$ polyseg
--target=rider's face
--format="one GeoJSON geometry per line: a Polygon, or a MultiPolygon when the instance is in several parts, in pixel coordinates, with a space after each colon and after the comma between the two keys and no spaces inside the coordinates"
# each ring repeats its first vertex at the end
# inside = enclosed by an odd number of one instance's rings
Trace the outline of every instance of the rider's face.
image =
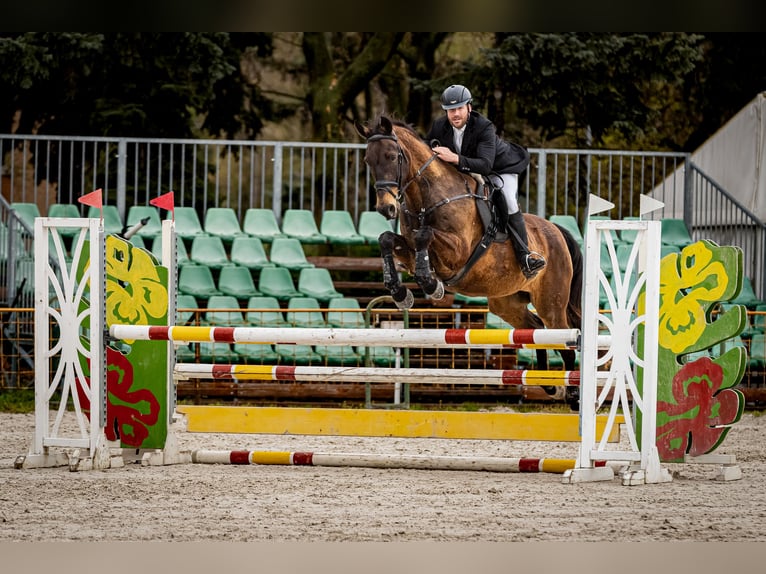
{"type": "Polygon", "coordinates": [[[455,129],[461,129],[467,122],[470,110],[470,104],[465,105],[457,108],[446,110],[447,116],[450,123],[455,129]]]}

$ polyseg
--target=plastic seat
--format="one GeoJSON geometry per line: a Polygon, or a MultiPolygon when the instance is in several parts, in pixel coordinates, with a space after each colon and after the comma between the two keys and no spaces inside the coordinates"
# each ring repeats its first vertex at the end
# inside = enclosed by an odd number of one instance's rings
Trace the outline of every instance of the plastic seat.
{"type": "MultiPolygon", "coordinates": [[[[621,243],[633,243],[637,240],[638,231],[634,230],[624,229],[619,231],[619,236],[621,243]]],[[[622,219],[625,221],[639,221],[641,218],[634,216],[627,216],[622,219]]]]}
{"type": "Polygon", "coordinates": [[[199,308],[196,300],[194,296],[187,294],[178,294],[176,298],[176,312],[175,325],[195,325],[196,323],[195,317],[196,313],[195,309],[199,308]]]}
{"type": "Polygon", "coordinates": [[[204,318],[209,325],[214,326],[224,326],[239,327],[246,326],[247,324],[236,297],[229,295],[214,295],[209,298],[207,304],[207,309],[204,314],[204,318]]]}
{"type": "Polygon", "coordinates": [[[334,286],[329,270],[315,267],[302,269],[299,275],[297,289],[303,294],[310,297],[314,297],[322,302],[326,302],[335,297],[343,297],[343,294],[337,291],[334,286]]]}
{"type": "Polygon", "coordinates": [[[464,305],[479,306],[486,306],[488,301],[486,296],[467,296],[460,293],[456,293],[453,300],[457,303],[460,303],[464,305]]]}
{"type": "Polygon", "coordinates": [[[329,366],[360,366],[363,361],[363,356],[359,354],[353,346],[341,345],[316,345],[314,348],[316,353],[321,357],[323,363],[329,366]]]}
{"type": "Polygon", "coordinates": [[[368,244],[372,244],[377,245],[379,236],[384,232],[389,231],[393,231],[393,227],[390,221],[376,211],[365,211],[360,213],[359,218],[358,230],[359,234],[363,236],[368,244]]]}
{"type": "MultiPolygon", "coordinates": [[[[7,226],[3,225],[0,228],[0,261],[4,262],[8,260],[9,250],[9,234],[10,232],[7,226]]],[[[15,259],[32,256],[32,254],[27,252],[25,248],[24,243],[19,233],[15,233],[15,238],[13,250],[15,259]]]]}
{"type": "MultiPolygon", "coordinates": [[[[182,238],[176,235],[176,241],[177,245],[176,252],[176,265],[179,267],[187,265],[197,265],[190,258],[184,242],[182,238]]],[[[160,235],[154,238],[152,242],[151,249],[152,254],[156,257],[159,262],[162,262],[162,236],[160,235]]]]}
{"type": "Polygon", "coordinates": [[[750,310],[754,310],[758,305],[766,303],[756,296],[752,283],[749,277],[743,276],[742,288],[738,296],[729,302],[731,303],[744,305],[750,310]]]}
{"type": "Polygon", "coordinates": [[[298,296],[291,298],[288,302],[287,308],[285,315],[287,322],[294,327],[307,328],[324,328],[329,327],[323,314],[320,310],[319,302],[315,298],[298,296]]]}
{"type": "Polygon", "coordinates": [[[242,231],[237,214],[232,208],[222,207],[207,208],[204,221],[204,230],[207,234],[220,237],[226,244],[231,244],[236,237],[247,235],[242,231]]]}
{"type": "Polygon", "coordinates": [[[218,288],[223,294],[233,296],[238,299],[242,299],[246,300],[253,296],[261,294],[256,287],[249,269],[242,267],[232,265],[221,268],[218,282],[218,288]]]}
{"type": "Polygon", "coordinates": [[[754,332],[766,333],[766,304],[760,304],[755,306],[755,313],[752,318],[752,328],[754,332]]]}
{"type": "Polygon", "coordinates": [[[199,235],[193,239],[189,254],[190,260],[196,264],[208,266],[212,269],[221,269],[222,267],[235,265],[229,259],[222,239],[218,236],[203,235],[199,235]]]}
{"type": "Polygon", "coordinates": [[[240,236],[233,240],[230,250],[230,259],[232,263],[253,270],[259,270],[265,267],[273,267],[275,264],[269,260],[264,248],[262,241],[258,237],[240,236]]]}
{"type": "Polygon", "coordinates": [[[327,237],[327,241],[331,244],[348,245],[362,245],[366,243],[366,239],[361,235],[357,231],[350,213],[344,210],[327,210],[323,212],[319,230],[321,234],[327,237]]]}
{"type": "Polygon", "coordinates": [[[26,202],[11,202],[11,208],[16,212],[20,219],[24,222],[32,233],[34,230],[34,219],[41,216],[40,209],[36,203],[26,202]]]}
{"type": "Polygon", "coordinates": [[[142,221],[147,220],[146,224],[137,231],[136,235],[146,238],[150,237],[153,238],[161,234],[161,220],[159,215],[158,208],[151,206],[135,206],[129,208],[126,220],[126,225],[127,231],[142,221]]]}
{"type": "MultiPolygon", "coordinates": [[[[48,209],[48,217],[65,218],[81,218],[80,210],[77,205],[72,204],[52,203],[48,209]]],[[[62,227],[58,229],[59,234],[65,237],[72,237],[76,235],[80,232],[80,229],[75,227],[62,227]]]]}
{"type": "Polygon", "coordinates": [[[88,218],[101,218],[101,209],[103,210],[103,220],[104,230],[106,234],[112,234],[121,235],[125,226],[121,216],[117,207],[113,205],[104,205],[100,209],[93,206],[89,206],[87,214],[88,218]]]}
{"type": "Polygon", "coordinates": [[[327,324],[332,327],[345,328],[365,328],[365,318],[357,298],[339,297],[328,300],[327,324]]]}
{"type": "Polygon", "coordinates": [[[322,363],[322,358],[310,345],[296,344],[282,344],[278,343],[274,345],[274,349],[279,356],[279,364],[296,365],[302,366],[311,365],[318,365],[322,363]]]}
{"type": "Polygon", "coordinates": [[[242,230],[250,236],[258,238],[265,243],[270,243],[274,238],[286,236],[280,229],[277,219],[273,211],[269,209],[259,208],[250,208],[246,210],[242,230]]]}
{"type": "Polygon", "coordinates": [[[286,301],[293,297],[303,294],[296,289],[291,275],[289,270],[283,267],[276,267],[265,268],[260,271],[257,289],[263,294],[272,296],[281,301],[286,301]]]}
{"type": "Polygon", "coordinates": [[[558,225],[570,232],[579,245],[582,246],[584,242],[584,238],[576,218],[574,216],[566,214],[549,215],[548,219],[550,222],[558,225]]]}
{"type": "Polygon", "coordinates": [[[327,242],[327,237],[319,232],[313,213],[309,210],[301,209],[289,209],[284,212],[282,227],[282,232],[289,237],[297,238],[300,242],[310,244],[321,244],[327,242]]]}
{"type": "Polygon", "coordinates": [[[307,260],[303,247],[300,241],[295,238],[286,237],[284,238],[275,238],[272,243],[270,251],[270,261],[274,264],[292,270],[296,270],[314,267],[314,265],[307,260]]]}
{"type": "MultiPolygon", "coordinates": [[[[593,215],[589,217],[589,221],[611,221],[611,217],[603,215],[593,215]]],[[[613,229],[609,232],[616,247],[621,242],[620,238],[617,233],[617,230],[613,229]]]]}
{"type": "Polygon", "coordinates": [[[180,293],[192,295],[199,300],[207,301],[210,296],[222,294],[216,286],[212,272],[208,267],[200,265],[185,265],[179,269],[178,288],[180,293]]]}
{"type": "Polygon", "coordinates": [[[278,299],[272,296],[262,295],[250,297],[246,305],[245,318],[249,326],[256,327],[287,327],[292,326],[286,320],[282,312],[278,299]]]}
{"type": "Polygon", "coordinates": [[[277,354],[272,345],[268,344],[234,343],[233,350],[238,356],[238,362],[243,362],[246,364],[266,364],[273,365],[278,363],[280,356],[277,354]]]}
{"type": "MultiPolygon", "coordinates": [[[[148,251],[146,243],[141,235],[136,234],[132,236],[128,241],[134,246],[148,251]]],[[[149,238],[149,241],[153,242],[154,238],[149,238]]]]}
{"type": "Polygon", "coordinates": [[[203,363],[207,363],[228,364],[237,362],[239,355],[235,353],[229,343],[204,341],[198,343],[199,347],[200,361],[203,363]]]}
{"type": "MultiPolygon", "coordinates": [[[[174,207],[175,221],[175,232],[177,236],[186,239],[192,239],[198,236],[207,235],[203,228],[196,210],[192,207],[174,207]]],[[[166,219],[173,219],[173,214],[168,212],[166,219]]]]}
{"type": "Polygon", "coordinates": [[[485,325],[485,329],[510,329],[512,328],[509,323],[508,323],[496,314],[490,311],[486,314],[485,325]]]}
{"type": "Polygon", "coordinates": [[[663,218],[661,221],[661,240],[663,244],[674,245],[682,248],[694,242],[688,229],[683,219],[663,218]]]}
{"type": "MultiPolygon", "coordinates": [[[[368,346],[370,363],[374,366],[383,367],[392,367],[396,365],[397,359],[397,353],[395,348],[388,346],[374,346],[369,348],[368,346]]],[[[365,347],[360,347],[358,350],[360,355],[364,356],[365,347]]]]}
{"type": "Polygon", "coordinates": [[[766,369],[766,334],[762,333],[755,333],[750,341],[750,350],[748,362],[750,369],[760,371],[766,369]]]}

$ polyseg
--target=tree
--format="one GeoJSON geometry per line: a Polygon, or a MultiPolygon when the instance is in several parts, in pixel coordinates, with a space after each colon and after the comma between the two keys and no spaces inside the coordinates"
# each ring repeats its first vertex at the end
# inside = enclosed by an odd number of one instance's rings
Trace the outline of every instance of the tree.
{"type": "Polygon", "coordinates": [[[241,72],[242,56],[251,49],[266,58],[272,50],[270,35],[261,33],[236,34],[220,33],[20,33],[0,35],[0,114],[1,130],[29,133],[183,138],[213,135],[254,137],[261,128],[263,119],[271,116],[269,102],[262,97],[257,86],[247,81],[241,72]]]}
{"type": "Polygon", "coordinates": [[[541,143],[567,135],[575,147],[603,144],[605,139],[612,134],[618,134],[626,141],[642,137],[646,129],[652,126],[659,112],[652,95],[659,85],[680,86],[702,59],[701,36],[683,33],[622,34],[591,33],[539,34],[498,34],[496,47],[486,51],[486,59],[472,70],[475,83],[486,96],[499,90],[506,99],[516,103],[515,113],[541,132],[541,143]]]}

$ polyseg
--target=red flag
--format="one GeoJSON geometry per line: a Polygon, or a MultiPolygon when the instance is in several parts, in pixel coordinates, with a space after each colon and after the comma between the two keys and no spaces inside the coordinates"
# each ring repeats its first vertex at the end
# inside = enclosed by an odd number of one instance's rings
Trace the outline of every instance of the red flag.
{"type": "Polygon", "coordinates": [[[174,193],[175,192],[171,191],[167,193],[153,199],[149,201],[150,204],[157,207],[173,212],[173,220],[174,218],[174,193]]]}
{"type": "Polygon", "coordinates": [[[78,198],[78,201],[83,204],[101,209],[103,204],[102,203],[102,189],[100,188],[78,198]]]}

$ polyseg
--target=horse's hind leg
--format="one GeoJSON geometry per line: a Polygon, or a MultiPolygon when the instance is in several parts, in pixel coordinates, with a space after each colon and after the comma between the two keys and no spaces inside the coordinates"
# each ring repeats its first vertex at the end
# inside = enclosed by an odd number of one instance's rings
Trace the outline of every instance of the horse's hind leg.
{"type": "Polygon", "coordinates": [[[444,295],[444,288],[443,284],[439,279],[434,277],[431,269],[430,260],[428,253],[428,248],[434,237],[433,229],[429,227],[422,227],[415,232],[415,279],[426,295],[433,299],[438,300],[442,299],[444,295]]]}
{"type": "Polygon", "coordinates": [[[414,303],[414,296],[410,290],[401,284],[397,271],[393,253],[397,245],[401,248],[407,249],[405,244],[401,237],[390,231],[386,231],[380,235],[379,241],[383,263],[383,279],[385,287],[389,290],[398,309],[408,309],[412,307],[414,303]]]}

